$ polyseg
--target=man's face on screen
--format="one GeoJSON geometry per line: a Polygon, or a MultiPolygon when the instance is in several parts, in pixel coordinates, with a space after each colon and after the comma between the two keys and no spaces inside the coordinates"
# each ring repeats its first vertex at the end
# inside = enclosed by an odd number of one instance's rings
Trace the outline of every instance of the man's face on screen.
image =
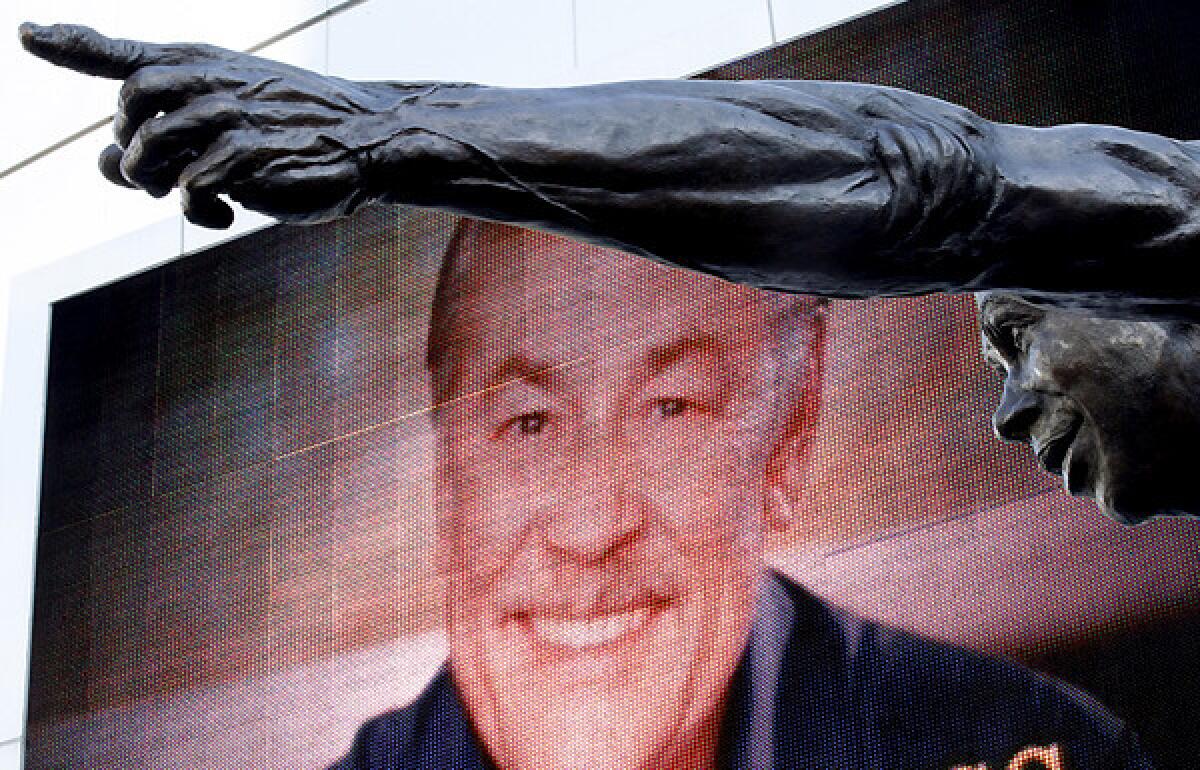
{"type": "Polygon", "coordinates": [[[1005,377],[1003,396],[992,421],[1000,438],[1030,444],[1044,470],[1060,475],[1070,494],[1092,497],[1108,515],[1126,522],[1138,522],[1154,514],[1193,510],[1198,497],[1191,469],[1195,442],[1200,433],[1200,327],[1191,324],[1105,319],[1058,307],[1032,303],[1012,294],[984,294],[979,305],[985,354],[1005,377]]]}
{"type": "Polygon", "coordinates": [[[780,492],[771,484],[772,450],[781,434],[768,351],[767,313],[749,292],[545,235],[483,228],[463,246],[471,268],[451,296],[442,397],[450,402],[437,414],[442,562],[450,577],[449,628],[452,669],[477,731],[501,767],[587,767],[702,766],[712,758],[725,692],[748,636],[762,565],[765,505],[780,492]]]}

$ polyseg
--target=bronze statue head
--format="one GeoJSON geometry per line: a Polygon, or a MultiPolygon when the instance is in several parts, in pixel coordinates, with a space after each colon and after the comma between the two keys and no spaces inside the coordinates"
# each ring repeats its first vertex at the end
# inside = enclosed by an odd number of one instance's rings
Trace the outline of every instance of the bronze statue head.
{"type": "Polygon", "coordinates": [[[1005,293],[991,292],[978,297],[984,356],[1004,375],[1004,392],[992,422],[999,438],[1029,444],[1045,471],[1061,476],[1069,493],[1093,498],[1105,513],[1125,523],[1137,523],[1157,514],[1200,513],[1200,487],[1192,476],[1193,452],[1200,437],[1200,325],[1175,321],[1137,321],[1103,318],[1005,293]]]}

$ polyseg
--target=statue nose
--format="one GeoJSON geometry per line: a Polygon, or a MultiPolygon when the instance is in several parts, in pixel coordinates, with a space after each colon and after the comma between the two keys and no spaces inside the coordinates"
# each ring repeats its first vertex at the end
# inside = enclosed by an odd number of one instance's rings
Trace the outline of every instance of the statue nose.
{"type": "Polygon", "coordinates": [[[1003,440],[1017,442],[1030,442],[1030,429],[1041,413],[1041,396],[1015,383],[1011,377],[1006,379],[1001,401],[993,416],[993,425],[996,435],[1003,440]]]}

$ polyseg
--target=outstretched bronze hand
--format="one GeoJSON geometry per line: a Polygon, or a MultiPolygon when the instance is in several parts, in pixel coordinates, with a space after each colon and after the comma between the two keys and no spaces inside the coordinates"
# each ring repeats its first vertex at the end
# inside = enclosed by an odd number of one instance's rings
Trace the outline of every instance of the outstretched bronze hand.
{"type": "Polygon", "coordinates": [[[86,74],[123,80],[114,125],[115,143],[102,152],[99,168],[114,183],[140,188],[157,197],[179,186],[186,217],[197,224],[225,228],[232,222],[233,210],[216,196],[223,193],[249,207],[286,220],[315,221],[348,213],[365,193],[361,155],[370,138],[361,130],[387,101],[368,86],[330,77],[258,57],[204,44],[158,44],[108,38],[88,28],[74,25],[39,26],[25,23],[20,32],[23,45],[40,58],[86,74]]]}

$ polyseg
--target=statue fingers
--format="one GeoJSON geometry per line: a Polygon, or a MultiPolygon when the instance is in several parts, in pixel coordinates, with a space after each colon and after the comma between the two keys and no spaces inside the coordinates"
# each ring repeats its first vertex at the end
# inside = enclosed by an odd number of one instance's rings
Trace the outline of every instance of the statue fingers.
{"type": "Polygon", "coordinates": [[[212,46],[196,44],[159,44],[107,37],[86,26],[70,24],[43,26],[27,22],[21,25],[19,33],[20,41],[27,51],[49,62],[84,74],[115,79],[125,79],[142,67],[164,64],[178,64],[222,57],[230,52],[212,46]]]}
{"type": "Polygon", "coordinates": [[[215,93],[234,90],[245,82],[203,65],[186,65],[177,67],[161,66],[144,67],[126,79],[120,91],[113,129],[117,144],[126,148],[143,123],[161,113],[172,111],[200,97],[215,93]]]}
{"type": "Polygon", "coordinates": [[[225,132],[239,128],[246,123],[245,107],[237,99],[226,94],[212,94],[198,99],[187,106],[144,122],[127,146],[120,161],[121,174],[129,181],[157,197],[164,195],[174,186],[185,167],[200,156],[225,132]]]}
{"type": "Polygon", "coordinates": [[[233,221],[233,210],[217,196],[229,190],[241,168],[250,161],[254,153],[253,139],[242,132],[227,133],[183,169],[179,176],[178,182],[185,217],[193,223],[205,227],[221,229],[228,227],[233,221]]]}
{"type": "Polygon", "coordinates": [[[317,223],[348,214],[368,199],[353,165],[341,162],[315,162],[302,164],[278,162],[254,171],[247,183],[234,184],[230,196],[250,209],[267,212],[280,220],[296,223],[317,223]]]}
{"type": "Polygon", "coordinates": [[[98,166],[103,176],[109,181],[119,186],[136,189],[136,185],[125,178],[121,170],[120,165],[124,152],[122,148],[115,144],[109,144],[101,153],[98,160],[98,166]]]}
{"type": "Polygon", "coordinates": [[[225,212],[216,196],[225,195],[251,209],[291,222],[319,222],[344,214],[366,200],[358,167],[353,158],[353,152],[318,129],[263,134],[252,129],[240,129],[223,133],[216,143],[182,170],[178,182],[184,194],[185,213],[191,221],[210,226],[223,226],[225,212]]]}
{"type": "Polygon", "coordinates": [[[20,41],[27,51],[53,64],[71,69],[84,74],[122,80],[146,64],[146,45],[137,41],[109,38],[85,26],[69,24],[42,26],[27,22],[20,26],[20,41]]]}
{"type": "Polygon", "coordinates": [[[216,194],[206,190],[192,190],[184,187],[181,191],[181,201],[185,218],[194,225],[214,229],[226,229],[233,223],[234,217],[233,209],[216,194]]]}
{"type": "Polygon", "coordinates": [[[259,124],[281,126],[328,125],[344,119],[344,109],[317,101],[297,100],[295,91],[286,89],[278,94],[271,89],[279,79],[276,73],[251,67],[232,68],[207,65],[189,65],[176,67],[155,66],[143,68],[126,80],[122,87],[113,129],[117,144],[126,148],[143,124],[161,113],[169,113],[210,97],[221,96],[247,104],[247,110],[252,110],[259,124]]]}

